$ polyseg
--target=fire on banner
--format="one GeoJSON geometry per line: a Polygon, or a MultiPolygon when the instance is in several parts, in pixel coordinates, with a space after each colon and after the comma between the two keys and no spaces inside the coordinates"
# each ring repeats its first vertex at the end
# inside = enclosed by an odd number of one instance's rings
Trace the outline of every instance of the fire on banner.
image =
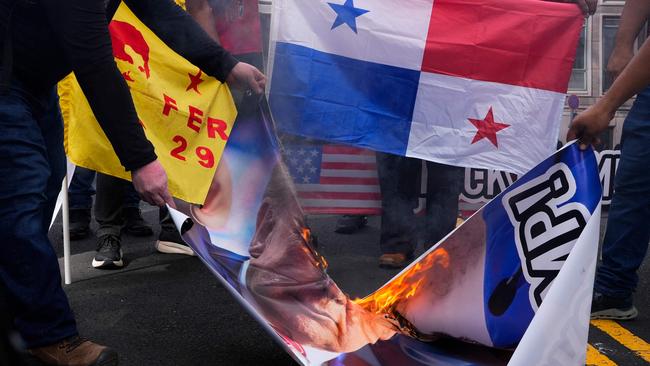
{"type": "Polygon", "coordinates": [[[241,111],[204,206],[176,202],[180,211],[171,211],[183,237],[226,289],[296,361],[304,365],[365,366],[430,364],[539,366],[544,365],[584,365],[589,319],[589,308],[596,264],[601,194],[596,160],[592,151],[581,151],[575,143],[553,154],[510,186],[382,287],[367,297],[355,300],[347,296],[327,273],[328,262],[317,250],[286,166],[266,108],[241,111]],[[441,336],[458,340],[454,348],[447,341],[434,342],[441,336]]]}

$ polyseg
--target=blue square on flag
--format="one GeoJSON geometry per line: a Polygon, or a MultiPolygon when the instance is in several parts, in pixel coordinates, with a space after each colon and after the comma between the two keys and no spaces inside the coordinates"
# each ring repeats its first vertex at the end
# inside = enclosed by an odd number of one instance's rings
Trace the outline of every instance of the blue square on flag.
{"type": "Polygon", "coordinates": [[[290,174],[294,179],[297,184],[315,184],[319,182],[321,172],[322,150],[321,146],[315,145],[294,145],[285,150],[285,161],[289,169],[290,174]]]}

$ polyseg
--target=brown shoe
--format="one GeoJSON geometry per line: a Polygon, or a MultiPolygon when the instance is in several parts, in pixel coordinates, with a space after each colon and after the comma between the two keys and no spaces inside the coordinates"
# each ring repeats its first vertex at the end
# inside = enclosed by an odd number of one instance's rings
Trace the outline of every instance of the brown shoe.
{"type": "Polygon", "coordinates": [[[403,253],[391,253],[389,254],[384,254],[380,256],[379,261],[379,266],[387,268],[402,268],[406,266],[412,257],[403,253]]]}
{"type": "Polygon", "coordinates": [[[118,365],[118,357],[117,352],[107,347],[99,345],[81,337],[76,336],[48,346],[38,348],[30,349],[29,353],[41,361],[49,365],[66,366],[114,366],[118,365]]]}

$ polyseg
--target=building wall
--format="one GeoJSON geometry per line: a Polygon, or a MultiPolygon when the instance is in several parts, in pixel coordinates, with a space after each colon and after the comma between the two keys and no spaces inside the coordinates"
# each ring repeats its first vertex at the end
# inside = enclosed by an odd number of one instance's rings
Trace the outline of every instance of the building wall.
{"type": "MultiPolygon", "coordinates": [[[[614,23],[620,18],[625,1],[600,0],[596,14],[586,20],[586,41],[585,39],[587,62],[586,69],[587,87],[583,89],[578,88],[570,89],[567,94],[576,94],[580,100],[580,105],[578,112],[583,110],[594,103],[598,97],[603,95],[603,84],[607,83],[603,75],[611,49],[610,45],[617,28],[614,23]]],[[[620,143],[622,124],[632,104],[632,100],[626,103],[616,114],[615,118],[610,124],[610,130],[603,139],[607,145],[603,148],[612,148],[620,143]]],[[[571,111],[567,105],[564,111],[560,134],[560,138],[563,142],[571,119],[571,111]]],[[[646,25],[637,42],[638,46],[646,39],[648,30],[646,25]]],[[[581,51],[580,47],[577,51],[581,51]]]]}

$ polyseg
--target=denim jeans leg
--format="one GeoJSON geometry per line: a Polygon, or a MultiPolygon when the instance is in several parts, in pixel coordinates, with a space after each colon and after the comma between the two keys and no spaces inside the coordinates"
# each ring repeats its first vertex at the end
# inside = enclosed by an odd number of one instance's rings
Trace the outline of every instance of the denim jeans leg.
{"type": "Polygon", "coordinates": [[[95,190],[93,186],[93,182],[96,174],[95,171],[81,167],[76,167],[74,173],[72,180],[69,187],[69,201],[70,209],[92,209],[92,197],[95,193],[95,190]]]}
{"type": "Polygon", "coordinates": [[[76,324],[66,296],[62,288],[57,257],[47,235],[55,200],[61,185],[65,164],[62,153],[61,122],[57,107],[52,107],[56,102],[54,94],[49,97],[47,110],[41,110],[27,100],[28,94],[14,87],[0,102],[0,157],[0,213],[0,230],[5,238],[0,246],[0,284],[4,286],[10,311],[14,319],[14,324],[29,348],[48,345],[77,334],[76,324]]]}
{"type": "Polygon", "coordinates": [[[615,192],[610,206],[607,227],[603,247],[603,261],[597,272],[595,290],[611,297],[622,298],[630,297],[637,287],[638,279],[637,271],[645,257],[650,239],[650,149],[650,88],[646,88],[637,98],[624,123],[621,150],[621,157],[615,179],[615,192]]]}

